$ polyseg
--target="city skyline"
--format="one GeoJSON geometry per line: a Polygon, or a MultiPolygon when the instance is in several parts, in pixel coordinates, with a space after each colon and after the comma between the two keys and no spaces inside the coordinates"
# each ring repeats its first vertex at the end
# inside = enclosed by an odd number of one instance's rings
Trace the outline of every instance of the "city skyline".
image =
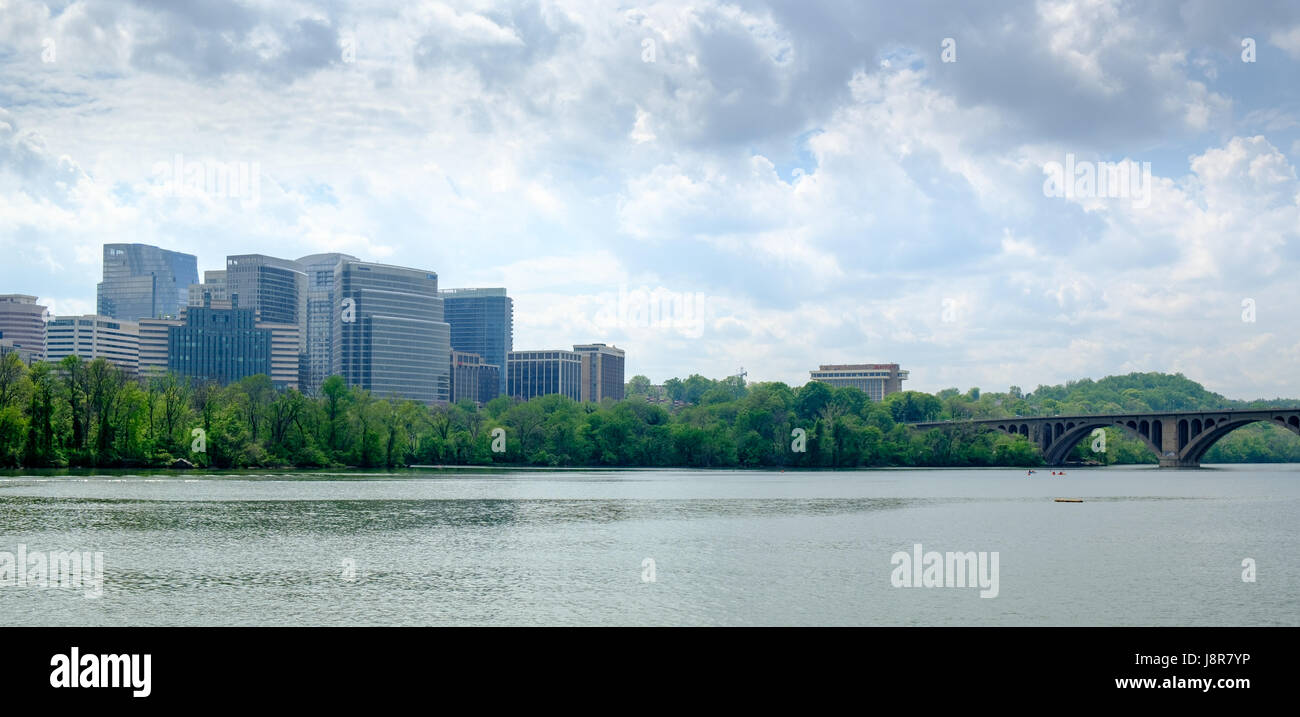
{"type": "Polygon", "coordinates": [[[103,8],[96,14],[62,13],[22,1],[0,25],[0,42],[11,49],[0,72],[0,248],[10,258],[0,270],[3,291],[38,295],[60,315],[93,313],[100,245],[130,240],[193,253],[206,268],[237,252],[292,257],[331,252],[437,270],[448,286],[506,286],[516,300],[517,348],[606,340],[636,356],[634,372],[653,377],[732,374],[744,365],[754,378],[799,383],[818,364],[889,360],[910,368],[915,389],[1026,386],[1138,371],[1181,372],[1221,393],[1246,398],[1300,394],[1294,361],[1300,350],[1298,269],[1300,94],[1300,8],[1286,2],[1184,12],[1102,1],[1059,11],[1050,2],[962,8],[936,20],[926,6],[877,10],[848,3],[822,15],[784,6],[656,3],[639,10],[566,2],[540,7],[285,8],[251,7],[222,19],[192,9],[103,8]],[[1087,185],[1056,186],[1068,167],[1093,173],[1087,185]]]}

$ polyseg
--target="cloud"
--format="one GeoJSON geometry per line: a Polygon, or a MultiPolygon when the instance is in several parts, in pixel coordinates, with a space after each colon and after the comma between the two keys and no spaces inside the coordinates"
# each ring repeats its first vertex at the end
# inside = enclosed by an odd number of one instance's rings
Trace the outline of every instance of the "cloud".
{"type": "Polygon", "coordinates": [[[538,347],[606,339],[629,349],[629,371],[659,379],[698,371],[802,382],[819,362],[898,360],[912,371],[912,387],[1033,385],[1130,370],[1180,370],[1229,396],[1300,395],[1290,364],[1297,354],[1297,244],[1296,116],[1300,9],[1290,3],[1143,5],[1104,1],[943,4],[652,2],[628,9],[593,0],[417,3],[397,8],[378,3],[109,3],[85,0],[60,7],[12,0],[0,19],[0,249],[0,291],[35,293],[79,310],[92,306],[103,241],[141,241],[197,253],[204,268],[219,267],[226,254],[258,251],[290,257],[327,250],[436,270],[443,286],[508,286],[516,299],[516,345],[538,347]],[[1069,155],[1083,161],[1152,163],[1152,197],[1147,208],[1103,197],[1045,197],[1043,166],[1069,155]],[[257,164],[261,199],[252,207],[221,197],[160,196],[153,166],[179,155],[195,161],[257,164]],[[622,288],[705,298],[712,317],[689,333],[602,320],[622,288]],[[1240,40],[1249,35],[1262,41],[1258,63],[1240,62],[1240,40]],[[954,37],[957,62],[941,62],[940,41],[954,37]],[[1241,301],[1256,301],[1259,321],[1241,321],[1241,301]]]}

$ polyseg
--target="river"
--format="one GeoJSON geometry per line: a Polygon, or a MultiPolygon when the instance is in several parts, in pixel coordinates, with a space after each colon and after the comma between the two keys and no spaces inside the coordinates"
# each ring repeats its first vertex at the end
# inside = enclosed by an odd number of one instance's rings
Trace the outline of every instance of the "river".
{"type": "Polygon", "coordinates": [[[1012,469],[954,470],[909,469],[839,472],[659,470],[413,470],[390,473],[330,472],[48,475],[0,474],[0,579],[4,553],[102,552],[101,587],[23,585],[14,574],[0,589],[0,625],[1295,625],[1300,623],[1300,465],[1248,465],[1175,471],[1144,467],[1072,469],[1063,477],[1012,469]],[[913,554],[917,543],[926,551],[992,554],[981,576],[996,577],[996,597],[982,587],[895,587],[905,570],[897,553],[913,554]]]}

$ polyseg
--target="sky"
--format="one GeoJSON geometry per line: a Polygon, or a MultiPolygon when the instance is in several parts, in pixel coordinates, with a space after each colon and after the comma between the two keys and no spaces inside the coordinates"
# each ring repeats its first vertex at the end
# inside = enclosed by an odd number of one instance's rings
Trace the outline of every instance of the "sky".
{"type": "Polygon", "coordinates": [[[1216,392],[1242,399],[1300,396],[1300,4],[1281,2],[675,2],[623,4],[606,0],[563,2],[40,2],[0,0],[0,293],[35,294],[56,313],[93,313],[104,242],[143,242],[198,255],[200,271],[222,268],[227,254],[261,253],[290,258],[330,251],[438,272],[440,287],[506,286],[515,300],[515,349],[563,348],[599,340],[627,350],[627,372],[662,380],[695,373],[802,384],[820,363],[897,363],[911,372],[905,388],[1006,390],[1137,371],[1180,372],[1216,392]]]}

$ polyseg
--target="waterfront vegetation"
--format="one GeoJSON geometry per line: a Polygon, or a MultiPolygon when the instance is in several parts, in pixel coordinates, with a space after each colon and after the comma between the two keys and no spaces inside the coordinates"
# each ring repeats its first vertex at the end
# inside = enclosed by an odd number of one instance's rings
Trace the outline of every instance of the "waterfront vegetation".
{"type": "MultiPolygon", "coordinates": [[[[1014,386],[1002,393],[947,389],[934,395],[906,390],[874,403],[861,391],[812,383],[796,388],[782,383],[746,383],[738,376],[717,381],[696,375],[654,387],[641,375],[630,379],[626,400],[583,404],[555,394],[524,402],[501,396],[478,408],[471,403],[430,407],[411,401],[378,397],[331,376],[316,397],[274,387],[267,376],[254,376],[226,386],[193,382],[174,374],[135,379],[101,358],[87,363],[74,355],[54,364],[38,362],[29,367],[11,353],[0,358],[0,467],[166,467],[181,459],[209,468],[447,465],[623,466],[737,467],[1034,466],[1043,462],[1037,448],[1023,437],[966,427],[924,431],[902,425],[909,422],[1048,415],[1081,415],[1116,412],[1300,406],[1298,401],[1231,401],[1180,375],[1134,374],[1039,387],[1029,394],[1014,386]]],[[[1230,434],[1211,449],[1204,462],[1300,462],[1300,438],[1280,428],[1256,423],[1230,434]]],[[[1073,451],[1073,460],[1109,463],[1154,463],[1156,459],[1137,439],[1108,428],[1106,452],[1093,453],[1086,439],[1073,451]]]]}

